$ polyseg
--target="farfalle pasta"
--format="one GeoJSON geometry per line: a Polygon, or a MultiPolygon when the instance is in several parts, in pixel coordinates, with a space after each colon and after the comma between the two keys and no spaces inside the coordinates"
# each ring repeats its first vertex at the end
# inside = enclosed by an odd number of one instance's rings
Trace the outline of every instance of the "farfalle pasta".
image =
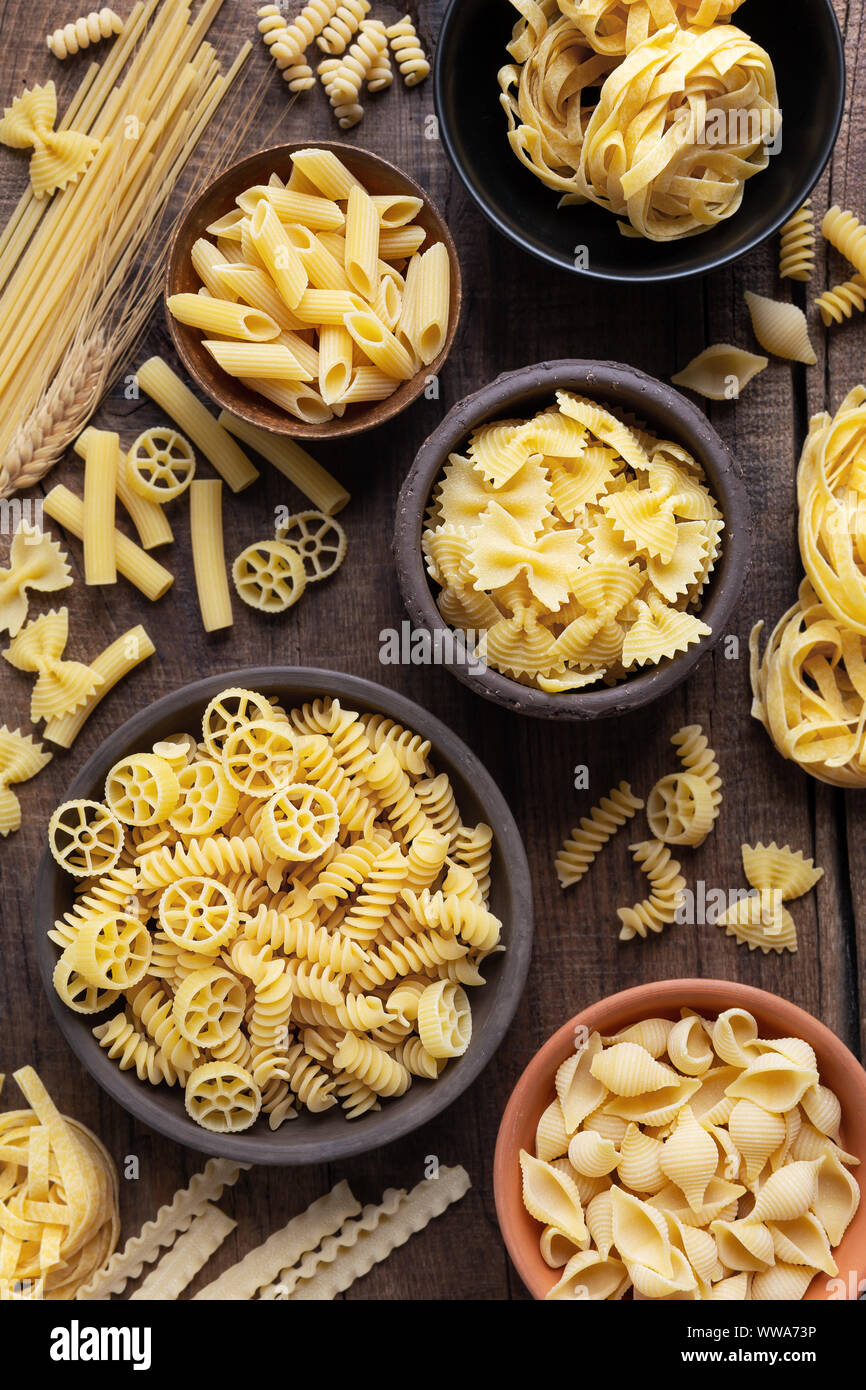
{"type": "Polygon", "coordinates": [[[92,697],[103,683],[102,677],[91,666],[63,658],[68,636],[68,609],[52,610],[27,624],[16,636],[2,654],[7,662],[18,670],[36,675],[36,680],[31,697],[30,716],[32,721],[52,721],[73,714],[92,697]]]}
{"type": "Polygon", "coordinates": [[[833,1254],[858,1208],[861,1190],[849,1169],[860,1161],[844,1149],[840,1129],[845,1120],[837,1097],[821,1081],[815,1051],[799,1038],[762,1038],[756,1019],[745,1009],[730,1009],[711,1019],[685,1007],[677,1020],[650,1017],[608,1038],[593,1032],[558,1068],[552,1083],[555,1094],[539,1120],[534,1153],[520,1151],[524,1205],[538,1223],[540,1255],[558,1277],[546,1295],[553,1300],[644,1299],[744,1300],[801,1299],[817,1273],[832,1277],[839,1273],[833,1254]]]}
{"type": "Polygon", "coordinates": [[[561,390],[555,404],[528,420],[491,421],[472,432],[464,454],[452,454],[433,492],[422,543],[429,575],[441,588],[436,602],[445,621],[463,631],[475,657],[518,681],[554,694],[617,681],[675,656],[711,633],[695,612],[720,552],[724,521],[696,460],[678,445],[629,426],[603,405],[561,390]]]}
{"type": "Polygon", "coordinates": [[[719,0],[546,0],[530,4],[511,0],[520,15],[507,50],[513,60],[499,71],[500,101],[507,117],[509,145],[526,168],[562,197],[560,206],[591,201],[617,215],[621,232],[662,242],[702,233],[738,212],[747,181],[767,166],[782,120],[771,55],[729,21],[738,4],[719,0]]]}
{"type": "Polygon", "coordinates": [[[31,527],[22,522],[17,528],[10,547],[8,567],[0,569],[0,631],[7,631],[12,638],[20,631],[28,612],[28,590],[51,592],[66,588],[73,583],[67,556],[56,541],[37,527],[31,527]]]}
{"type": "Polygon", "coordinates": [[[59,863],[81,883],[74,907],[55,922],[50,938],[59,948],[54,987],[70,1009],[92,1016],[122,1002],[122,1008],[92,1029],[105,1054],[145,1082],[182,1087],[189,1115],[202,1126],[220,1132],[244,1131],[263,1113],[273,1130],[304,1108],[315,1114],[342,1105],[348,1118],[358,1118],[422,1079],[433,1080],[471,1045],[470,987],[483,987],[482,962],[504,949],[501,922],[488,905],[494,844],[490,826],[464,824],[450,781],[430,765],[430,743],[382,715],[360,714],[324,697],[289,711],[256,690],[226,689],[209,702],[197,734],[180,732],[121,760],[108,772],[104,801],[68,802],[51,817],[50,844],[59,863]]]}
{"type": "Polygon", "coordinates": [[[55,130],[57,115],[56,85],[51,81],[43,86],[36,85],[17,96],[0,121],[0,143],[15,149],[31,149],[30,178],[33,194],[38,199],[47,197],[77,180],[94,159],[100,148],[100,140],[72,129],[55,130]]]}

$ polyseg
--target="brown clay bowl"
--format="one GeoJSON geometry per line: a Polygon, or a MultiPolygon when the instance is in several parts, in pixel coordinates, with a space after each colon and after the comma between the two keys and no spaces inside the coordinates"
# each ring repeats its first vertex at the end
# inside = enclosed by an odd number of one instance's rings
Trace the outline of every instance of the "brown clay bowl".
{"type": "Polygon", "coordinates": [[[359,434],[393,419],[421,396],[430,377],[438,374],[449,355],[459,323],[462,298],[462,278],[455,244],[443,216],[425,190],[400,169],[368,150],[340,142],[306,140],[267,148],[232,165],[207,186],[183,213],[171,243],[164,287],[165,297],[184,292],[197,292],[201,285],[191,262],[191,247],[210,224],[234,208],[236,196],[251,186],[266,183],[274,171],[287,179],[292,170],[291,153],[310,147],[332,151],[372,194],[408,194],[424,201],[415,221],[428,232],[422,250],[439,240],[447,246],[451,270],[451,305],[448,332],[443,350],[436,359],[384,401],[349,405],[344,416],[320,423],[308,423],[296,419],[221,370],[202,346],[203,333],[177,321],[165,310],[173,343],[190,376],[212,400],[241,419],[275,434],[325,441],[359,434]]]}
{"type": "Polygon", "coordinates": [[[557,389],[573,390],[644,423],[662,438],[672,440],[689,450],[702,466],[725,520],[721,554],[707,588],[700,616],[713,631],[685,652],[614,686],[554,696],[523,684],[492,669],[473,670],[458,659],[443,662],[451,673],[480,695],[512,711],[545,719],[584,721],[619,716],[648,705],[681,684],[723,636],[743,588],[749,565],[751,525],[746,494],[732,454],[700,410],[672,387],[621,363],[568,359],[537,364],[504,374],[454,407],[420,449],[399,495],[393,544],[398,580],[406,609],[414,626],[443,633],[449,631],[433,599],[436,586],[426,571],[420,542],[432,491],[450,454],[463,448],[471,432],[482,423],[502,418],[523,418],[554,402],[557,389]]]}
{"type": "MultiPolygon", "coordinates": [[[[543,1261],[539,1249],[540,1225],[523,1207],[519,1153],[522,1148],[532,1152],[537,1124],[544,1109],[555,1098],[554,1078],[557,1068],[574,1049],[575,1028],[582,1027],[608,1035],[649,1016],[678,1018],[680,1007],[691,1007],[704,1014],[716,1014],[730,1007],[741,1007],[753,1013],[765,1037],[799,1036],[811,1045],[817,1056],[821,1081],[837,1094],[843,1107],[842,1138],[844,1147],[866,1164],[866,1071],[838,1037],[809,1013],[773,993],[730,981],[698,979],[678,979],[644,984],[603,999],[579,1013],[551,1037],[529,1063],[514,1088],[500,1124],[494,1159],[494,1183],[497,1217],[510,1257],[525,1286],[536,1299],[543,1299],[560,1276],[543,1261]]],[[[862,1202],[833,1256],[839,1268],[838,1283],[818,1274],[804,1296],[811,1301],[854,1297],[866,1270],[866,1200],[862,1202]]],[[[864,1193],[863,1167],[850,1169],[864,1193]]]]}
{"type": "Polygon", "coordinates": [[[494,831],[491,908],[502,921],[505,952],[489,958],[486,986],[472,991],[473,1037],[467,1053],[450,1065],[436,1082],[416,1080],[404,1097],[382,1104],[382,1109],[349,1122],[339,1108],[318,1115],[305,1112],[273,1133],[261,1117],[248,1132],[218,1135],[200,1127],[186,1115],[182,1090],[140,1082],[134,1071],[121,1071],[99,1046],[90,1029],[118,1011],[117,1005],[94,1017],[72,1013],[58,997],[51,981],[59,952],[46,935],[56,918],[72,906],[73,882],[45,850],[38,873],[34,910],[35,947],[41,976],[56,1021],[69,1046],[99,1085],[135,1118],[161,1134],[194,1150],[243,1162],[286,1166],[336,1161],[380,1147],[417,1129],[438,1114],[474,1081],[499,1046],[521,998],[530,958],[532,933],[532,892],[525,850],[511,811],[490,775],[471,750],[440,721],[412,701],[379,685],[339,672],[309,668],[258,667],[218,674],[178,689],[140,712],[110,735],[84,766],[64,798],[102,797],[107,771],[120,759],[178,731],[198,729],[205,706],[221,690],[232,687],[253,688],[295,706],[322,696],[338,697],[345,707],[382,713],[430,739],[436,770],[448,773],[464,816],[488,823],[494,831]]]}

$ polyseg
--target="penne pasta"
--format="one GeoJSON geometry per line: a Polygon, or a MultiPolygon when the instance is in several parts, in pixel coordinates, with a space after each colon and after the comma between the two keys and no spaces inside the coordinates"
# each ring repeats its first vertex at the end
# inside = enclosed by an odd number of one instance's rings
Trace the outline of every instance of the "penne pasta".
{"type": "Polygon", "coordinates": [[[94,429],[90,431],[85,453],[84,501],[83,507],[85,583],[89,585],[116,584],[117,572],[115,549],[115,506],[119,451],[119,439],[116,433],[94,429]]]}
{"type": "Polygon", "coordinates": [[[400,380],[407,380],[415,374],[415,365],[410,355],[394,335],[370,309],[346,313],[344,320],[345,326],[366,357],[385,374],[400,380]]]}
{"type": "Polygon", "coordinates": [[[218,480],[194,480],[190,489],[190,526],[195,577],[200,610],[205,631],[210,633],[233,625],[233,615],[224,554],[222,506],[222,482],[218,480]]]}
{"type": "Polygon", "coordinates": [[[412,195],[392,194],[372,195],[371,199],[377,213],[380,226],[385,229],[393,229],[409,225],[423,208],[422,200],[412,195]]]}
{"type": "Polygon", "coordinates": [[[256,266],[241,264],[214,265],[212,273],[216,283],[222,291],[222,297],[239,299],[271,317],[281,330],[291,330],[302,326],[301,322],[282,300],[267,272],[256,266]]]}
{"type": "Polygon", "coordinates": [[[137,383],[169,416],[179,428],[202,452],[232,490],[237,493],[252,484],[259,477],[258,472],[233,439],[220,428],[211,414],[163,359],[154,356],[143,364],[136,376],[137,383]]]}
{"type": "Polygon", "coordinates": [[[215,297],[203,298],[201,294],[176,294],[166,299],[167,308],[174,318],[185,325],[251,343],[267,342],[277,337],[280,331],[279,325],[266,313],[252,307],[215,297]]]}
{"type": "Polygon", "coordinates": [[[443,243],[437,243],[424,253],[418,275],[417,298],[414,310],[415,318],[413,340],[423,363],[429,365],[443,349],[447,336],[450,308],[450,265],[447,249],[443,243]]]}
{"type": "MultiPolygon", "coordinates": [[[[294,152],[291,156],[295,171],[299,171],[324,197],[339,201],[347,199],[352,186],[360,186],[360,182],[346,167],[339,158],[330,151],[311,148],[294,152]]],[[[293,188],[291,181],[289,187],[293,188]]]]}
{"type": "Polygon", "coordinates": [[[351,292],[353,288],[344,265],[343,258],[337,259],[314,232],[305,227],[299,225],[287,227],[287,233],[302,261],[307,272],[310,286],[316,289],[351,292]]]}
{"type": "Polygon", "coordinates": [[[217,298],[224,297],[221,285],[216,275],[217,269],[227,264],[226,257],[218,247],[204,238],[199,238],[193,245],[191,252],[191,260],[194,270],[205,287],[217,298]]]}
{"type": "Polygon", "coordinates": [[[206,229],[208,233],[218,239],[222,238],[239,243],[241,234],[241,227],[245,214],[241,208],[236,208],[230,212],[209,225],[206,229]]]}
{"type": "Polygon", "coordinates": [[[373,311],[391,331],[395,330],[400,319],[402,307],[402,295],[395,282],[392,278],[386,276],[381,279],[374,299],[372,303],[373,311]]]}
{"type": "Polygon", "coordinates": [[[343,404],[371,402],[389,398],[399,387],[402,381],[381,372],[378,368],[366,365],[355,367],[350,384],[342,398],[343,404]]]}
{"type": "Polygon", "coordinates": [[[343,325],[323,325],[320,332],[319,343],[319,370],[318,375],[320,392],[326,403],[333,404],[343,399],[348,388],[352,374],[353,356],[353,340],[351,335],[343,325]]]}
{"type": "Polygon", "coordinates": [[[280,381],[303,381],[311,379],[286,345],[279,343],[248,343],[215,341],[206,339],[202,344],[222,369],[233,377],[252,377],[280,381]]]}
{"type": "Polygon", "coordinates": [[[244,383],[249,389],[257,392],[306,423],[323,423],[333,418],[336,413],[313,387],[305,384],[294,386],[287,383],[258,378],[245,378],[244,383]]]}
{"type": "Polygon", "coordinates": [[[271,204],[263,200],[257,207],[249,223],[249,234],[255,248],[272,277],[281,296],[290,309],[295,309],[308,283],[308,277],[303,264],[271,204]]]}
{"type": "Polygon", "coordinates": [[[297,316],[307,324],[319,326],[323,324],[342,325],[347,314],[366,308],[363,299],[354,293],[346,291],[307,290],[296,306],[297,316]]]}
{"type": "MultiPolygon", "coordinates": [[[[116,569],[149,599],[154,602],[163,595],[175,580],[173,575],[121,532],[115,531],[114,538],[116,569]]],[[[85,511],[83,501],[62,484],[56,486],[48,493],[43,504],[45,513],[79,539],[83,539],[85,528],[85,511]]]]}
{"type": "Polygon", "coordinates": [[[355,290],[369,301],[373,300],[377,290],[380,234],[378,213],[368,193],[359,185],[350,189],[347,208],[345,242],[345,267],[348,278],[355,290]]]}
{"type": "Polygon", "coordinates": [[[238,205],[242,212],[251,216],[261,201],[267,201],[274,209],[281,222],[288,224],[299,224],[314,230],[338,230],[344,226],[345,216],[337,202],[316,194],[306,194],[288,189],[258,185],[247,190],[238,197],[238,205]]]}
{"type": "Polygon", "coordinates": [[[384,260],[393,260],[410,257],[418,251],[425,242],[427,234],[424,228],[414,225],[380,231],[379,246],[379,253],[384,260]]]}

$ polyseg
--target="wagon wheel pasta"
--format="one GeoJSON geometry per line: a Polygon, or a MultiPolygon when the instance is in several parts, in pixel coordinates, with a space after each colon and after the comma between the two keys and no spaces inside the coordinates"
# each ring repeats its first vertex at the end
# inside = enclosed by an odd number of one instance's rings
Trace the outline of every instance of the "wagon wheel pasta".
{"type": "MultiPolygon", "coordinates": [[[[201,744],[192,733],[173,735],[123,762],[121,775],[108,778],[115,806],[132,820],[115,860],[69,864],[88,880],[74,907],[57,919],[50,937],[60,950],[54,986],[68,1007],[85,1015],[122,1007],[93,1031],[106,1055],[147,1083],[182,1086],[192,1118],[233,1130],[255,1122],[258,1101],[273,1130],[305,1109],[315,1113],[340,1106],[353,1119],[414,1084],[433,1083],[448,1063],[471,1046],[470,988],[484,987],[483,962],[503,950],[502,924],[489,903],[495,888],[495,844],[490,826],[464,823],[448,777],[434,773],[429,742],[391,719],[346,709],[336,700],[321,697],[289,712],[256,690],[222,690],[203,711],[201,744]],[[150,818],[168,786],[172,791],[155,823],[150,818]]],[[[93,802],[88,816],[109,818],[122,836],[123,826],[104,805],[93,802]]]]}
{"type": "Polygon", "coordinates": [[[437,603],[444,620],[461,630],[475,658],[521,682],[553,693],[618,681],[668,659],[710,634],[695,612],[718,557],[724,523],[697,461],[679,446],[631,428],[598,403],[559,390],[555,405],[529,420],[490,421],[473,431],[463,455],[454,454],[433,491],[422,542],[428,573],[441,590],[437,603]]]}
{"type": "Polygon", "coordinates": [[[513,0],[521,15],[508,48],[514,61],[499,72],[500,98],[508,120],[508,140],[520,161],[547,185],[563,194],[563,205],[592,201],[618,215],[622,233],[665,242],[703,232],[738,212],[747,180],[768,166],[770,145],[782,125],[771,57],[739,29],[727,23],[736,6],[717,3],[652,5],[636,0],[570,0],[528,8],[513,0]]]}
{"type": "Polygon", "coordinates": [[[343,562],[347,549],[347,541],[344,529],[334,518],[315,511],[307,511],[290,517],[277,528],[277,538],[294,548],[302,557],[307,582],[315,582],[331,577],[343,562]]]}
{"type": "Polygon", "coordinates": [[[53,857],[69,873],[78,878],[89,878],[109,872],[118,862],[124,842],[123,826],[109,808],[95,801],[75,800],[64,803],[55,810],[49,823],[48,840],[53,857]]]}
{"type": "Polygon", "coordinates": [[[731,1008],[712,1020],[684,1007],[678,1020],[647,1019],[613,1037],[594,1034],[560,1065],[551,1081],[552,1100],[539,1121],[534,1153],[520,1151],[524,1206],[538,1224],[541,1256],[557,1276],[546,1296],[552,1299],[686,1298],[742,1300],[801,1299],[816,1273],[838,1274],[833,1253],[859,1206],[859,1186],[848,1168],[858,1160],[841,1148],[839,1126],[844,1120],[837,1098],[822,1085],[814,1051],[799,1039],[763,1039],[751,1013],[731,1008]],[[569,1100],[574,1076],[584,1076],[585,1101],[572,1109],[569,1100]]]}
{"type": "Polygon", "coordinates": [[[238,596],[249,606],[265,613],[281,613],[294,605],[304,594],[308,578],[303,558],[295,545],[278,540],[266,540],[247,547],[235,558],[232,569],[232,577],[238,596]]]}
{"type": "Polygon", "coordinates": [[[153,428],[140,435],[130,448],[126,463],[128,482],[135,493],[149,501],[161,504],[175,499],[188,489],[195,474],[195,455],[188,441],[175,430],[164,428],[153,428]]]}

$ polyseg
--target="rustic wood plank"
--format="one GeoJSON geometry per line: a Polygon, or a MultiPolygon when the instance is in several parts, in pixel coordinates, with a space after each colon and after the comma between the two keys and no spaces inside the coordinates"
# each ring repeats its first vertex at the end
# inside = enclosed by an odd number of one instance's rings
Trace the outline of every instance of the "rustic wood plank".
{"type": "MultiPolygon", "coordinates": [[[[742,402],[711,407],[711,418],[740,461],[756,518],[754,569],[730,634],[739,639],[739,660],[717,654],[665,704],[597,730],[553,727],[484,705],[440,669],[381,667],[377,633],[404,618],[388,551],[395,496],[418,445],[453,403],[502,371],[558,355],[609,356],[666,377],[712,340],[751,342],[743,291],[779,294],[775,246],[766,246],[729,271],[671,289],[640,287],[627,295],[569,279],[527,260],[493,231],[470,203],[424,119],[434,112],[431,82],[412,93],[396,85],[348,138],[380,152],[420,179],[443,208],[455,235],[466,272],[466,313],[436,401],[424,401],[373,437],[316,451],[354,493],[345,515],[352,551],[338,578],[312,591],[286,621],[267,623],[237,603],[235,628],[224,637],[205,638],[198,621],[184,507],[174,509],[177,542],[165,559],[178,578],[168,597],[154,608],[121,581],[111,594],[83,587],[80,546],[69,542],[77,586],[66,594],[71,616],[70,652],[88,659],[133,621],[147,624],[160,653],[106,700],[70,754],[59,754],[40,778],[22,790],[26,826],[3,846],[0,879],[5,958],[0,980],[0,1071],[33,1061],[67,1109],[102,1135],[121,1167],[127,1155],[139,1158],[140,1176],[120,1184],[124,1233],[131,1233],[201,1165],[196,1155],[162,1142],[103,1096],[75,1062],[51,1020],[32,957],[29,884],[50,811],[80,766],[111,729],[145,704],[204,672],[267,662],[337,667],[394,686],[429,707],[475,748],[511,801],[527,843],[536,894],[537,946],[525,998],[498,1056],[468,1094],[423,1132],[345,1165],[245,1175],[223,1204],[240,1222],[193,1291],[344,1175],[364,1202],[419,1180],[428,1157],[466,1165],[475,1184],[467,1199],[350,1291],[351,1298],[526,1298],[499,1241],[492,1196],[492,1155],[499,1117],[518,1073],[553,1029],[590,1001],[647,979],[700,974],[748,981],[782,993],[821,1016],[852,1044],[865,1008],[856,963],[866,950],[866,851],[859,799],[818,788],[777,756],[762,729],[749,718],[747,641],[752,621],[765,616],[770,626],[792,599],[799,578],[793,475],[808,412],[836,402],[863,375],[863,322],[821,341],[821,365],[808,373],[776,362],[752,384],[742,402]],[[712,926],[678,927],[649,942],[618,943],[615,909],[642,894],[627,843],[646,834],[640,820],[620,834],[582,886],[562,895],[551,862],[561,838],[597,797],[625,776],[643,795],[673,762],[668,737],[686,721],[703,724],[719,757],[728,792],[717,831],[702,849],[681,856],[689,881],[729,889],[743,885],[738,847],[744,839],[775,838],[815,855],[827,871],[817,894],[794,906],[802,943],[795,958],[751,955],[712,926]],[[589,767],[590,791],[574,791],[574,767],[589,767]]],[[[69,18],[68,5],[2,0],[0,32],[7,40],[7,95],[52,74],[67,94],[85,58],[61,68],[44,50],[44,31],[69,18]]],[[[822,212],[829,195],[863,209],[866,141],[856,114],[862,104],[863,3],[835,0],[846,34],[851,77],[845,125],[832,165],[815,196],[822,212]]],[[[330,136],[335,130],[321,92],[290,108],[275,76],[249,149],[284,138],[330,136]]],[[[258,485],[226,506],[226,537],[229,556],[268,530],[277,504],[302,500],[269,468],[258,485]]],[[[146,402],[126,402],[115,390],[96,421],[130,438],[161,416],[146,402]]],[[[221,52],[251,34],[253,6],[228,4],[213,31],[221,52]]],[[[5,666],[0,674],[6,723],[26,720],[30,682],[5,666]]],[[[3,215],[12,205],[26,178],[18,156],[4,155],[3,215]]],[[[445,0],[409,6],[430,49],[445,0]]],[[[171,351],[159,313],[137,361],[148,351],[171,351]]],[[[80,466],[71,456],[50,479],[80,486],[80,466]]],[[[818,289],[840,268],[824,256],[818,289]]],[[[382,4],[382,14],[397,18],[406,5],[382,4]]],[[[254,61],[264,77],[267,59],[258,45],[254,61]]]]}

